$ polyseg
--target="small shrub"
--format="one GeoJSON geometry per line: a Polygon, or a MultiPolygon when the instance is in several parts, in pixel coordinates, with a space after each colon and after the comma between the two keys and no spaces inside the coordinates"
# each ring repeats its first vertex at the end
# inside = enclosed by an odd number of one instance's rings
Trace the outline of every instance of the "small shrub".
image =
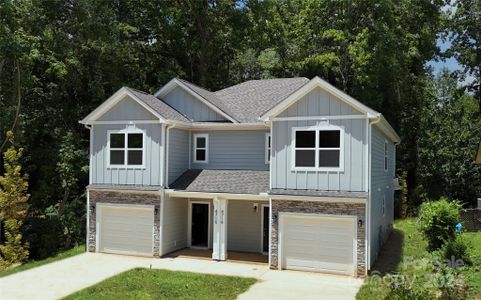
{"type": "Polygon", "coordinates": [[[428,241],[428,250],[433,251],[441,248],[444,243],[455,238],[455,225],[459,219],[459,211],[462,205],[457,201],[449,201],[444,198],[437,201],[426,202],[421,205],[419,219],[420,229],[428,241]]]}
{"type": "Polygon", "coordinates": [[[460,259],[464,265],[470,265],[471,261],[468,254],[468,245],[465,239],[461,236],[456,236],[455,238],[447,242],[442,246],[441,251],[442,256],[445,260],[455,264],[450,266],[455,268],[460,259]]]}
{"type": "Polygon", "coordinates": [[[431,291],[421,286],[413,285],[412,287],[409,280],[402,280],[398,282],[392,282],[389,286],[389,292],[385,299],[388,300],[420,300],[431,299],[435,298],[431,291]]]}

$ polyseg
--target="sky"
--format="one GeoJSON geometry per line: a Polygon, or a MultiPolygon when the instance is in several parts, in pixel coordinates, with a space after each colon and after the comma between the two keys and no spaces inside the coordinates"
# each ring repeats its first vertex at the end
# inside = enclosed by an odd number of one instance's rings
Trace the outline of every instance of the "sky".
{"type": "MultiPolygon", "coordinates": [[[[429,62],[428,61],[428,66],[432,66],[434,70],[436,74],[444,68],[446,68],[451,71],[462,70],[463,68],[457,61],[455,58],[451,58],[447,59],[438,61],[433,60],[429,62]]],[[[442,52],[443,52],[451,46],[451,42],[448,40],[449,41],[444,41],[440,39],[439,38],[437,42],[438,48],[439,46],[442,52]]]]}

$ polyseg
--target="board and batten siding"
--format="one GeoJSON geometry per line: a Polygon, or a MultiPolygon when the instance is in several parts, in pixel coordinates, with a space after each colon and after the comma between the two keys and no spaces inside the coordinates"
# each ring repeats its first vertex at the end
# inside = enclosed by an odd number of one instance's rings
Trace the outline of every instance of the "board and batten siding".
{"type": "Polygon", "coordinates": [[[158,118],[152,114],[140,105],[134,100],[130,96],[126,95],[123,99],[119,101],[116,105],[102,115],[98,120],[101,121],[122,121],[149,120],[158,120],[158,118]]]}
{"type": "Polygon", "coordinates": [[[262,242],[262,205],[268,205],[268,202],[237,200],[229,200],[228,205],[227,246],[228,250],[232,251],[261,252],[262,242]],[[256,212],[253,211],[253,203],[258,203],[258,208],[256,212]]]}
{"type": "Polygon", "coordinates": [[[162,231],[162,255],[184,248],[188,246],[188,219],[187,221],[188,213],[188,199],[184,198],[171,198],[165,195],[163,206],[164,211],[162,213],[163,218],[162,231]]]}
{"type": "Polygon", "coordinates": [[[93,133],[92,134],[91,173],[91,184],[126,185],[161,185],[161,170],[162,166],[161,159],[161,152],[163,148],[161,137],[161,124],[112,124],[104,125],[97,124],[92,126],[93,133]],[[108,131],[126,130],[124,129],[138,129],[144,131],[145,135],[145,167],[140,169],[132,168],[119,168],[115,167],[111,168],[108,167],[108,131]]]}
{"type": "MultiPolygon", "coordinates": [[[[367,164],[366,160],[367,144],[367,119],[343,119],[338,120],[280,121],[273,121],[272,137],[273,153],[271,172],[272,188],[287,189],[306,189],[332,191],[366,191],[366,173],[367,164]],[[336,171],[292,171],[292,152],[294,148],[292,141],[292,128],[316,126],[335,125],[344,128],[344,158],[344,170],[340,172],[336,171]]],[[[321,89],[317,88],[310,92],[279,115],[279,117],[322,116],[351,115],[363,115],[345,103],[321,89]]]]}
{"type": "Polygon", "coordinates": [[[190,119],[194,121],[226,121],[226,119],[190,94],[181,87],[176,87],[167,94],[162,97],[162,100],[181,113],[185,115],[190,119]]]}
{"type": "Polygon", "coordinates": [[[370,208],[370,261],[371,267],[374,262],[383,244],[387,238],[391,229],[394,217],[394,198],[393,179],[395,176],[395,146],[376,126],[372,126],[371,133],[371,157],[370,208]],[[388,171],[384,170],[384,145],[387,140],[388,144],[388,171]],[[383,216],[382,208],[383,196],[386,196],[385,207],[385,213],[383,216]]]}
{"type": "Polygon", "coordinates": [[[194,145],[194,140],[195,134],[208,134],[208,163],[194,163],[194,157],[193,146],[192,147],[192,162],[191,169],[237,169],[260,170],[268,170],[269,166],[265,161],[265,137],[268,132],[263,130],[225,131],[212,131],[192,132],[192,145],[194,145]]]}
{"type": "Polygon", "coordinates": [[[169,150],[168,148],[169,156],[169,167],[168,178],[169,184],[173,182],[189,168],[189,131],[174,128],[169,131],[169,150]]]}

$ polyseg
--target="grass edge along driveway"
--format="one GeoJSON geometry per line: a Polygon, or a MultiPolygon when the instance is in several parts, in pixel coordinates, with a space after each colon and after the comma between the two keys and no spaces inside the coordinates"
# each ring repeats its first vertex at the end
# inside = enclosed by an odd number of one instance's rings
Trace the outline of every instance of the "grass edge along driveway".
{"type": "Polygon", "coordinates": [[[66,250],[62,251],[58,253],[53,256],[40,260],[31,260],[24,263],[15,267],[8,268],[0,272],[0,278],[3,277],[20,272],[37,267],[57,261],[77,255],[85,252],[85,245],[82,244],[76,247],[66,250]]]}
{"type": "Polygon", "coordinates": [[[135,268],[112,277],[98,283],[68,296],[64,299],[172,299],[236,299],[241,294],[248,290],[257,280],[253,278],[215,275],[157,269],[153,269],[135,268]]]}

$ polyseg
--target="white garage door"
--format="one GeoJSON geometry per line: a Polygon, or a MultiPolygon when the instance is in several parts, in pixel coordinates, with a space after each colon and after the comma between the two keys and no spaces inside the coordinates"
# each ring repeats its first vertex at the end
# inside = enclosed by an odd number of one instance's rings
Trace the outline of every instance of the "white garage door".
{"type": "Polygon", "coordinates": [[[133,207],[111,206],[101,205],[99,208],[99,245],[100,243],[99,251],[103,252],[134,255],[153,256],[153,235],[154,213],[153,208],[149,207],[133,207]]]}
{"type": "Polygon", "coordinates": [[[319,272],[338,273],[350,275],[354,275],[354,255],[355,235],[354,218],[327,217],[315,216],[290,215],[283,218],[283,255],[283,267],[287,269],[319,272]]]}

